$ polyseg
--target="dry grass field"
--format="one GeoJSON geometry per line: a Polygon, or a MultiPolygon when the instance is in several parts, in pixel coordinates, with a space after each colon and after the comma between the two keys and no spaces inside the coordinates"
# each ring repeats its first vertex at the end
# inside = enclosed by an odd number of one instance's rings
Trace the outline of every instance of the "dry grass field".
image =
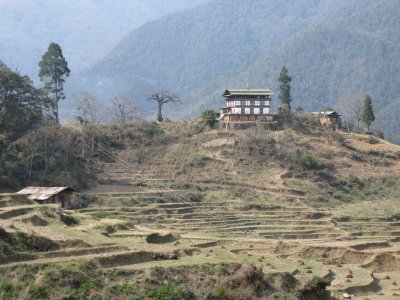
{"type": "Polygon", "coordinates": [[[74,200],[75,210],[62,211],[54,205],[38,205],[13,194],[1,194],[0,199],[0,223],[2,239],[0,258],[0,270],[5,276],[0,281],[0,298],[44,299],[48,298],[139,299],[330,299],[343,299],[349,293],[360,299],[398,299],[400,295],[400,154],[400,148],[379,139],[370,144],[367,136],[320,131],[309,133],[291,131],[269,132],[258,130],[229,131],[217,130],[197,131],[195,124],[169,123],[155,129],[150,138],[131,137],[123,149],[107,149],[108,159],[99,155],[97,163],[99,185],[90,190],[76,194],[74,200]],[[330,296],[319,291],[312,283],[316,278],[329,283],[330,296]]]}

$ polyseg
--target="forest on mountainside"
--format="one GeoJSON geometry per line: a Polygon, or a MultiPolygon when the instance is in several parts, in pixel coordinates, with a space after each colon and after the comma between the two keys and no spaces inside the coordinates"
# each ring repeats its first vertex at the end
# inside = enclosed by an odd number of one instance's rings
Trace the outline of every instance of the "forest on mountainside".
{"type": "Polygon", "coordinates": [[[286,65],[294,79],[292,92],[296,104],[312,111],[319,111],[330,105],[340,112],[338,101],[343,95],[359,95],[363,98],[367,93],[373,97],[377,118],[375,126],[381,128],[389,139],[400,142],[398,134],[400,125],[395,118],[388,118],[398,114],[399,79],[396,75],[399,68],[399,39],[396,33],[400,28],[400,3],[394,0],[384,1],[301,1],[252,1],[251,7],[246,0],[236,1],[234,5],[228,0],[214,0],[187,11],[170,15],[145,25],[129,34],[106,58],[88,70],[73,77],[68,88],[70,93],[77,90],[90,89],[106,102],[114,94],[130,94],[143,108],[144,112],[151,115],[155,109],[145,101],[146,95],[158,88],[172,89],[182,96],[184,103],[178,113],[171,107],[168,112],[171,118],[180,118],[199,113],[206,107],[218,108],[225,105],[221,95],[227,87],[268,87],[276,91],[278,74],[282,65],[286,65]]]}
{"type": "MultiPolygon", "coordinates": [[[[250,81],[255,87],[270,81],[273,89],[277,91],[277,78],[281,67],[284,63],[289,69],[294,78],[293,87],[294,106],[299,105],[309,111],[318,111],[330,106],[343,114],[342,98],[364,99],[366,94],[370,94],[374,100],[374,106],[377,117],[375,127],[383,129],[388,138],[396,142],[400,142],[399,130],[400,126],[396,117],[400,113],[398,87],[400,83],[396,73],[399,67],[399,53],[400,41],[393,28],[400,28],[400,23],[394,12],[398,4],[391,1],[391,5],[377,5],[366,10],[361,14],[355,14],[351,19],[322,26],[314,27],[291,38],[278,48],[265,54],[254,63],[238,72],[223,76],[211,84],[193,92],[193,97],[209,98],[207,106],[214,106],[219,99],[219,95],[209,97],[209,91],[214,87],[228,82],[228,86],[243,86],[250,81]]],[[[201,111],[203,104],[196,111],[201,111]]]]}
{"type": "Polygon", "coordinates": [[[98,0],[94,1],[88,0],[63,1],[57,0],[18,0],[16,1],[0,1],[0,17],[1,21],[0,34],[0,55],[12,69],[16,68],[36,81],[36,63],[40,58],[47,45],[51,42],[57,42],[62,46],[73,70],[81,70],[92,65],[105,55],[130,31],[146,23],[169,13],[189,8],[206,0],[156,0],[146,1],[138,0],[120,1],[98,0]]]}
{"type": "Polygon", "coordinates": [[[34,87],[29,77],[21,75],[4,66],[0,66],[0,189],[11,189],[28,184],[34,184],[67,185],[79,187],[85,187],[92,178],[90,167],[85,159],[81,154],[82,134],[71,127],[63,127],[54,120],[53,111],[53,104],[48,92],[44,89],[34,87]]]}

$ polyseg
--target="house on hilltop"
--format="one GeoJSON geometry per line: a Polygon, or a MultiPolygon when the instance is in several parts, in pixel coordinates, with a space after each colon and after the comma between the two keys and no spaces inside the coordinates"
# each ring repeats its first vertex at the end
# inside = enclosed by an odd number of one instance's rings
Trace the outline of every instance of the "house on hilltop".
{"type": "Polygon", "coordinates": [[[257,123],[262,123],[273,122],[273,117],[270,111],[271,104],[273,93],[270,89],[229,89],[224,92],[223,96],[227,102],[226,107],[220,109],[220,120],[227,125],[234,124],[257,123]]]}
{"type": "Polygon", "coordinates": [[[69,187],[27,187],[16,193],[19,194],[26,195],[28,199],[32,200],[40,204],[45,204],[43,203],[49,204],[54,203],[58,204],[63,208],[71,208],[71,199],[72,193],[76,191],[69,187]]]}
{"type": "Polygon", "coordinates": [[[338,129],[339,128],[341,127],[341,119],[339,114],[335,111],[326,111],[322,112],[314,112],[319,118],[321,125],[326,126],[331,126],[338,129]]]}

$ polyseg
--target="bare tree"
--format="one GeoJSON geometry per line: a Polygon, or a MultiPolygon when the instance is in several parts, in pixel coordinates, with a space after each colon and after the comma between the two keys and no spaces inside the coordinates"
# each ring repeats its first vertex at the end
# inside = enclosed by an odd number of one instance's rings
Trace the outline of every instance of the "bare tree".
{"type": "Polygon", "coordinates": [[[82,145],[82,157],[86,156],[85,155],[85,146],[86,144],[90,145],[91,153],[93,156],[94,150],[95,141],[97,134],[97,126],[100,120],[100,104],[97,98],[91,94],[87,92],[83,92],[76,97],[76,106],[77,114],[75,118],[79,123],[82,129],[82,138],[83,136],[82,145]]]}
{"type": "Polygon", "coordinates": [[[341,95],[338,102],[343,119],[346,126],[347,131],[350,132],[351,123],[356,120],[357,121],[357,125],[359,128],[362,115],[364,110],[363,95],[358,92],[346,92],[341,95]]]}
{"type": "Polygon", "coordinates": [[[358,100],[362,100],[362,95],[359,93],[353,92],[349,92],[342,95],[341,95],[338,103],[340,108],[340,111],[348,132],[350,132],[350,128],[351,124],[355,119],[358,121],[358,126],[362,114],[363,108],[363,103],[358,100]],[[362,105],[360,111],[360,104],[362,105]]]}
{"type": "Polygon", "coordinates": [[[364,110],[364,103],[362,98],[361,97],[357,97],[352,103],[352,108],[353,112],[356,117],[357,121],[357,125],[359,128],[360,124],[361,119],[362,121],[362,117],[364,110]]]}
{"type": "Polygon", "coordinates": [[[150,101],[156,101],[158,104],[158,108],[157,119],[160,123],[161,122],[163,121],[162,112],[162,106],[167,103],[171,102],[172,103],[182,103],[181,99],[175,94],[170,92],[166,90],[163,90],[159,92],[156,92],[148,96],[147,100],[150,101]]]}
{"type": "Polygon", "coordinates": [[[137,107],[129,96],[114,96],[111,101],[113,106],[113,116],[114,122],[118,124],[118,134],[119,142],[121,143],[123,134],[128,124],[131,123],[140,118],[140,111],[138,107],[137,107]]]}

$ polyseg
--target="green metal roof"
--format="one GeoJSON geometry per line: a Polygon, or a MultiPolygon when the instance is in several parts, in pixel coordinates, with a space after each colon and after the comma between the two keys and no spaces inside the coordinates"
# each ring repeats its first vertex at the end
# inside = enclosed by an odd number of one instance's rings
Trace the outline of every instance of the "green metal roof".
{"type": "Polygon", "coordinates": [[[251,95],[258,96],[256,95],[263,96],[272,96],[273,94],[272,90],[268,89],[228,89],[224,92],[223,96],[227,97],[231,96],[240,95],[251,95]]]}

